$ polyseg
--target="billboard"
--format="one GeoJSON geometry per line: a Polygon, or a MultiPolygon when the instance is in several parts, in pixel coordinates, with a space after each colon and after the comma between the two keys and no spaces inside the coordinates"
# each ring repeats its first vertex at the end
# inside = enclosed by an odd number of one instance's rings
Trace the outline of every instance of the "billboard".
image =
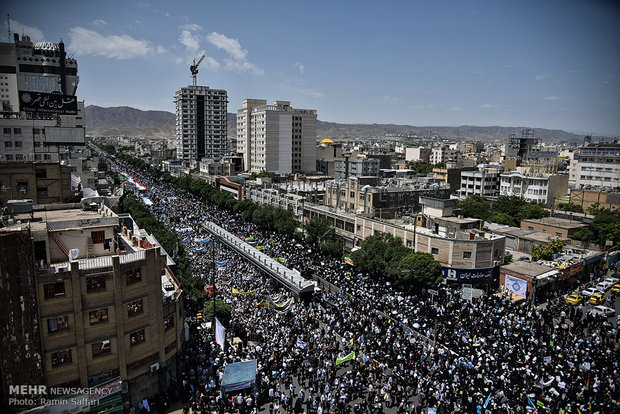
{"type": "Polygon", "coordinates": [[[58,93],[49,93],[25,91],[19,91],[20,109],[22,111],[33,113],[44,113],[62,115],[77,115],[77,96],[65,95],[58,93]]]}
{"type": "Polygon", "coordinates": [[[470,283],[491,281],[494,277],[494,267],[486,268],[455,268],[444,266],[442,266],[443,277],[448,281],[452,281],[470,283]]]}

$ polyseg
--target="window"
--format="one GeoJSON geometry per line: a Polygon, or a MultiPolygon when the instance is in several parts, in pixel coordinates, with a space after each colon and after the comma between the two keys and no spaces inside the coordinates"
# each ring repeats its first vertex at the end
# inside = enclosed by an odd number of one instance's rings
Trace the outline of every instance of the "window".
{"type": "Polygon", "coordinates": [[[12,148],[12,141],[5,141],[5,148],[12,148]]]}
{"type": "Polygon", "coordinates": [[[47,197],[48,195],[48,189],[46,188],[37,188],[37,196],[40,197],[47,197]]]}
{"type": "Polygon", "coordinates": [[[128,316],[130,317],[139,314],[143,312],[143,301],[144,300],[140,299],[135,301],[127,303],[128,312],[128,316]]]}
{"type": "Polygon", "coordinates": [[[9,128],[3,128],[4,135],[5,134],[6,134],[10,135],[11,133],[11,129],[9,128]]]}
{"type": "Polygon", "coordinates": [[[9,154],[7,154],[6,157],[6,161],[12,161],[13,159],[13,155],[9,154]]]}
{"type": "Polygon", "coordinates": [[[63,331],[67,331],[69,328],[68,319],[68,315],[51,318],[47,320],[48,328],[48,333],[55,333],[63,331]]]}
{"type": "Polygon", "coordinates": [[[432,247],[431,252],[433,255],[438,254],[439,251],[438,248],[433,248],[432,247]]]}
{"type": "Polygon", "coordinates": [[[86,284],[87,292],[94,292],[101,291],[106,289],[106,278],[103,274],[102,276],[87,277],[86,280],[86,284]]]}
{"type": "Polygon", "coordinates": [[[92,311],[89,312],[89,319],[90,325],[94,325],[96,324],[108,322],[108,309],[106,308],[101,308],[103,309],[99,309],[92,311]]]}
{"type": "Polygon", "coordinates": [[[165,347],[165,354],[167,354],[176,349],[176,340],[170,344],[165,347]]]}
{"type": "Polygon", "coordinates": [[[46,284],[44,286],[44,295],[46,299],[63,296],[65,296],[65,288],[64,281],[59,281],[61,282],[57,282],[46,284]]]}
{"type": "Polygon", "coordinates": [[[15,135],[20,134],[21,134],[21,128],[14,128],[13,131],[15,135]]]}
{"type": "Polygon", "coordinates": [[[51,155],[49,154],[44,154],[44,160],[51,160],[51,155]]]}
{"type": "Polygon", "coordinates": [[[463,257],[464,259],[468,259],[471,258],[471,252],[463,252],[463,257]]]}
{"type": "Polygon", "coordinates": [[[38,178],[47,178],[47,170],[45,169],[36,169],[35,174],[37,179],[38,178]]]}
{"type": "Polygon", "coordinates": [[[104,243],[105,241],[105,231],[94,231],[92,232],[91,233],[91,238],[93,243],[104,243]]]}
{"type": "Polygon", "coordinates": [[[139,268],[128,271],[125,273],[126,283],[128,285],[142,281],[141,276],[141,269],[139,268]]]}
{"type": "Polygon", "coordinates": [[[555,236],[560,237],[562,237],[562,233],[558,232],[555,232],[555,236]]]}
{"type": "Polygon", "coordinates": [[[22,148],[22,141],[15,141],[14,144],[15,144],[15,148],[22,148]]]}
{"type": "Polygon", "coordinates": [[[164,319],[164,325],[165,331],[174,327],[174,314],[172,314],[165,318],[164,319]]]}
{"type": "Polygon", "coordinates": [[[105,340],[103,341],[97,342],[92,344],[92,354],[93,358],[95,358],[99,356],[106,355],[111,353],[111,345],[110,340],[105,340]]]}
{"type": "Polygon", "coordinates": [[[143,329],[141,330],[130,334],[130,342],[131,346],[135,346],[145,342],[145,330],[143,329]]]}
{"type": "Polygon", "coordinates": [[[22,161],[24,158],[23,154],[16,154],[15,156],[15,160],[18,161],[22,161]]]}
{"type": "Polygon", "coordinates": [[[56,352],[52,353],[51,356],[52,367],[57,367],[69,364],[72,362],[72,354],[70,349],[66,349],[56,352]]]}

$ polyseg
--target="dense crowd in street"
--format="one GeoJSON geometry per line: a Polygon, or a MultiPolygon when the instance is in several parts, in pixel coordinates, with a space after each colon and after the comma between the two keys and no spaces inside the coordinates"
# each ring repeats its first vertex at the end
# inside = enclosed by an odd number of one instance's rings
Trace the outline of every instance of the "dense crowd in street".
{"type": "Polygon", "coordinates": [[[611,413],[620,411],[619,332],[614,322],[584,314],[583,308],[574,308],[557,301],[549,302],[544,310],[533,308],[498,294],[467,301],[462,299],[458,289],[444,286],[433,299],[424,292],[414,293],[357,273],[341,260],[324,256],[314,248],[272,231],[259,230],[237,213],[218,208],[190,194],[118,162],[115,167],[130,173],[151,191],[151,215],[181,233],[195,274],[203,276],[206,286],[214,282],[223,299],[232,306],[232,320],[228,328],[229,338],[241,338],[223,351],[216,343],[214,333],[198,320],[188,318],[191,338],[184,344],[182,372],[176,380],[178,394],[186,411],[207,412],[331,413],[420,412],[430,407],[442,412],[483,413],[515,413],[533,410],[548,413],[611,413]],[[314,274],[343,290],[340,294],[319,291],[307,302],[297,300],[248,262],[219,243],[204,246],[209,237],[200,224],[209,219],[242,239],[250,236],[273,258],[286,258],[285,266],[314,274]],[[220,393],[220,383],[226,363],[258,359],[258,396],[247,391],[225,396],[220,393]],[[354,351],[355,359],[336,366],[336,359],[354,351]],[[257,294],[233,294],[233,289],[257,294]],[[226,265],[213,267],[214,259],[226,265]],[[272,306],[286,302],[286,307],[272,306]]]}

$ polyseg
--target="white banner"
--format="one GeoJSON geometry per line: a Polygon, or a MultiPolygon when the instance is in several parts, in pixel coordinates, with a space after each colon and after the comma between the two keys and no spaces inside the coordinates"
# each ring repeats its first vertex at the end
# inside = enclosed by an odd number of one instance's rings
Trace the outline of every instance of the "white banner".
{"type": "Polygon", "coordinates": [[[505,275],[505,282],[504,289],[518,296],[523,298],[527,298],[527,281],[522,279],[517,278],[509,275],[505,275]]]}
{"type": "Polygon", "coordinates": [[[215,319],[216,324],[215,327],[216,341],[220,347],[224,350],[225,350],[225,329],[218,319],[216,317],[215,319]]]}

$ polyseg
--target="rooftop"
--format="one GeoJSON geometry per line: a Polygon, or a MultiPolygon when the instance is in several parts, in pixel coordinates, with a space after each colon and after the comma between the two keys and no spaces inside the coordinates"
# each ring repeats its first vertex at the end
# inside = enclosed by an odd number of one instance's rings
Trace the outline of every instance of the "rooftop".
{"type": "Polygon", "coordinates": [[[522,226],[527,223],[530,223],[543,225],[556,227],[564,229],[574,229],[586,226],[586,224],[576,220],[565,219],[556,217],[547,217],[539,219],[528,219],[522,220],[521,224],[522,226]]]}

